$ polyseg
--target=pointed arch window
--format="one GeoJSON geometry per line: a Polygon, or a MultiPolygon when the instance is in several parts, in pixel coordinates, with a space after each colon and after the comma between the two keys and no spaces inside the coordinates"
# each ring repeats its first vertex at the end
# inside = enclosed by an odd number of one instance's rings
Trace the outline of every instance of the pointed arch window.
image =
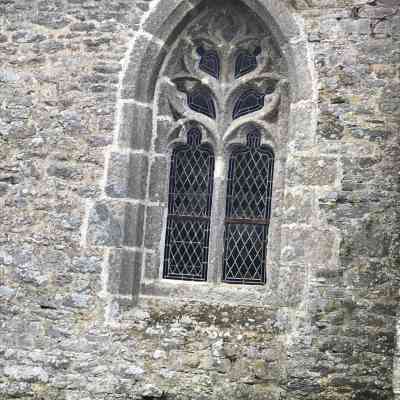
{"type": "Polygon", "coordinates": [[[166,133],[166,140],[173,140],[187,130],[187,143],[177,145],[172,153],[169,187],[168,214],[164,232],[166,232],[163,265],[163,277],[167,279],[222,282],[229,283],[263,285],[267,279],[267,245],[271,206],[274,154],[271,148],[261,143],[275,133],[273,127],[279,119],[282,84],[286,71],[267,29],[247,8],[237,5],[228,9],[219,3],[210,8],[216,10],[215,14],[207,12],[189,27],[182,40],[174,47],[163,71],[166,78],[160,81],[159,111],[163,117],[170,116],[171,129],[166,133]],[[214,186],[214,150],[217,163],[214,186]],[[271,128],[269,133],[263,127],[266,121],[271,128]],[[212,204],[213,192],[216,201],[212,204]]]}
{"type": "Polygon", "coordinates": [[[214,158],[212,149],[206,144],[201,144],[201,131],[197,128],[191,128],[187,134],[187,144],[177,145],[173,152],[171,163],[167,226],[164,266],[164,278],[171,279],[203,281],[207,279],[207,270],[210,224],[210,220],[213,185],[214,158]]]}
{"type": "Polygon", "coordinates": [[[223,280],[228,283],[261,284],[266,282],[265,263],[269,221],[271,214],[271,203],[274,157],[274,153],[269,147],[260,145],[260,133],[256,130],[248,134],[246,145],[238,145],[232,152],[229,163],[226,209],[224,249],[223,280]]]}

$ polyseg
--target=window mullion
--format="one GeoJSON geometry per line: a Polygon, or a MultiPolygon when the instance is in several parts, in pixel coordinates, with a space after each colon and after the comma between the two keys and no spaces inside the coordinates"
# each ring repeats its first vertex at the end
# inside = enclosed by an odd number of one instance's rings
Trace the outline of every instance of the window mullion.
{"type": "Polygon", "coordinates": [[[214,179],[214,189],[211,214],[209,257],[209,266],[208,281],[215,283],[220,282],[222,274],[223,260],[222,256],[223,252],[224,222],[226,199],[226,181],[227,161],[224,154],[219,154],[216,158],[215,162],[214,179]]]}

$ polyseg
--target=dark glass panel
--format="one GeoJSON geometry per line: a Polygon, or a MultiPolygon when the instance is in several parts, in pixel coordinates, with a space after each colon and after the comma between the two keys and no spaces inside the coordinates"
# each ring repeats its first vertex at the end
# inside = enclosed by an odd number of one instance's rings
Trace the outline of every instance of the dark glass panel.
{"type": "Polygon", "coordinates": [[[240,52],[236,59],[235,68],[235,79],[239,78],[253,71],[257,68],[257,55],[259,55],[261,51],[261,48],[257,47],[255,51],[252,53],[249,51],[244,51],[240,52]]]}
{"type": "Polygon", "coordinates": [[[272,184],[270,175],[273,165],[273,159],[272,155],[257,148],[250,147],[236,152],[231,156],[230,163],[230,171],[228,183],[229,187],[228,196],[228,216],[234,218],[267,218],[268,214],[269,201],[270,201],[268,194],[271,183],[272,184]]]}
{"type": "Polygon", "coordinates": [[[205,72],[217,79],[219,79],[220,71],[220,64],[219,57],[216,51],[212,50],[206,51],[204,48],[200,47],[196,50],[201,57],[199,65],[200,69],[205,72]]]}
{"type": "Polygon", "coordinates": [[[217,118],[216,117],[216,113],[215,109],[214,102],[210,95],[206,90],[202,89],[197,89],[188,95],[188,105],[191,109],[195,111],[203,114],[213,119],[217,118]]]}
{"type": "Polygon", "coordinates": [[[211,205],[213,186],[213,176],[214,160],[213,153],[209,146],[201,144],[201,133],[199,129],[193,128],[187,133],[187,144],[183,144],[176,147],[173,153],[171,163],[169,198],[166,242],[164,264],[164,278],[187,280],[206,280],[207,268],[211,205]]]}
{"type": "Polygon", "coordinates": [[[267,147],[260,145],[260,135],[258,131],[254,131],[248,134],[247,145],[237,146],[231,155],[229,167],[226,212],[224,265],[223,274],[223,280],[232,283],[265,283],[265,256],[268,228],[271,211],[271,202],[274,156],[272,151],[267,147]]]}
{"type": "Polygon", "coordinates": [[[224,281],[232,283],[257,284],[261,284],[265,282],[265,270],[264,263],[265,253],[266,225],[238,224],[227,224],[225,234],[224,274],[224,281]]]}
{"type": "Polygon", "coordinates": [[[169,217],[167,223],[167,239],[165,253],[165,261],[164,278],[170,279],[187,280],[198,280],[202,281],[206,280],[207,274],[208,243],[209,239],[209,221],[194,218],[190,219],[184,219],[169,217]]]}
{"type": "Polygon", "coordinates": [[[236,102],[233,113],[233,119],[236,119],[242,116],[259,110],[264,107],[264,99],[265,95],[259,92],[254,89],[250,89],[241,95],[236,102]]]}

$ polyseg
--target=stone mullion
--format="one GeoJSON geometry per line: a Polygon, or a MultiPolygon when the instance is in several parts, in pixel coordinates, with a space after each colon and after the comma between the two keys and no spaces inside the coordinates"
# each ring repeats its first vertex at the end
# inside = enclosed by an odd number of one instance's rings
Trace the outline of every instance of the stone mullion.
{"type": "Polygon", "coordinates": [[[210,229],[209,247],[208,268],[208,282],[218,283],[221,282],[223,261],[224,243],[224,223],[225,215],[226,193],[227,160],[227,159],[224,155],[218,154],[215,159],[214,180],[214,186],[212,207],[210,229]]]}

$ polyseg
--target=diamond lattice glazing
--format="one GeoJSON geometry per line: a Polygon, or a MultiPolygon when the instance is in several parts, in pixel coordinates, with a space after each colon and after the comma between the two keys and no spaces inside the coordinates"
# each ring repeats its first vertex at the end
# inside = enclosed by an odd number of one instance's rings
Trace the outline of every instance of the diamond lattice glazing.
{"type": "Polygon", "coordinates": [[[226,281],[238,283],[263,283],[265,275],[264,264],[264,255],[266,231],[266,225],[236,224],[228,224],[226,230],[226,237],[225,241],[226,245],[224,261],[225,263],[224,277],[226,281]]]}
{"type": "Polygon", "coordinates": [[[208,245],[209,237],[211,204],[213,184],[213,166],[214,160],[212,150],[206,145],[201,145],[201,132],[196,128],[192,128],[188,133],[188,143],[177,146],[174,151],[171,162],[169,202],[169,212],[167,225],[165,255],[164,260],[164,278],[187,280],[206,280],[207,272],[208,245]]]}
{"type": "Polygon", "coordinates": [[[232,283],[264,283],[266,278],[265,267],[266,246],[270,211],[274,158],[273,153],[268,147],[260,145],[260,138],[258,132],[249,132],[247,146],[237,146],[231,155],[229,169],[226,213],[225,236],[225,246],[223,276],[224,281],[232,283]]]}

